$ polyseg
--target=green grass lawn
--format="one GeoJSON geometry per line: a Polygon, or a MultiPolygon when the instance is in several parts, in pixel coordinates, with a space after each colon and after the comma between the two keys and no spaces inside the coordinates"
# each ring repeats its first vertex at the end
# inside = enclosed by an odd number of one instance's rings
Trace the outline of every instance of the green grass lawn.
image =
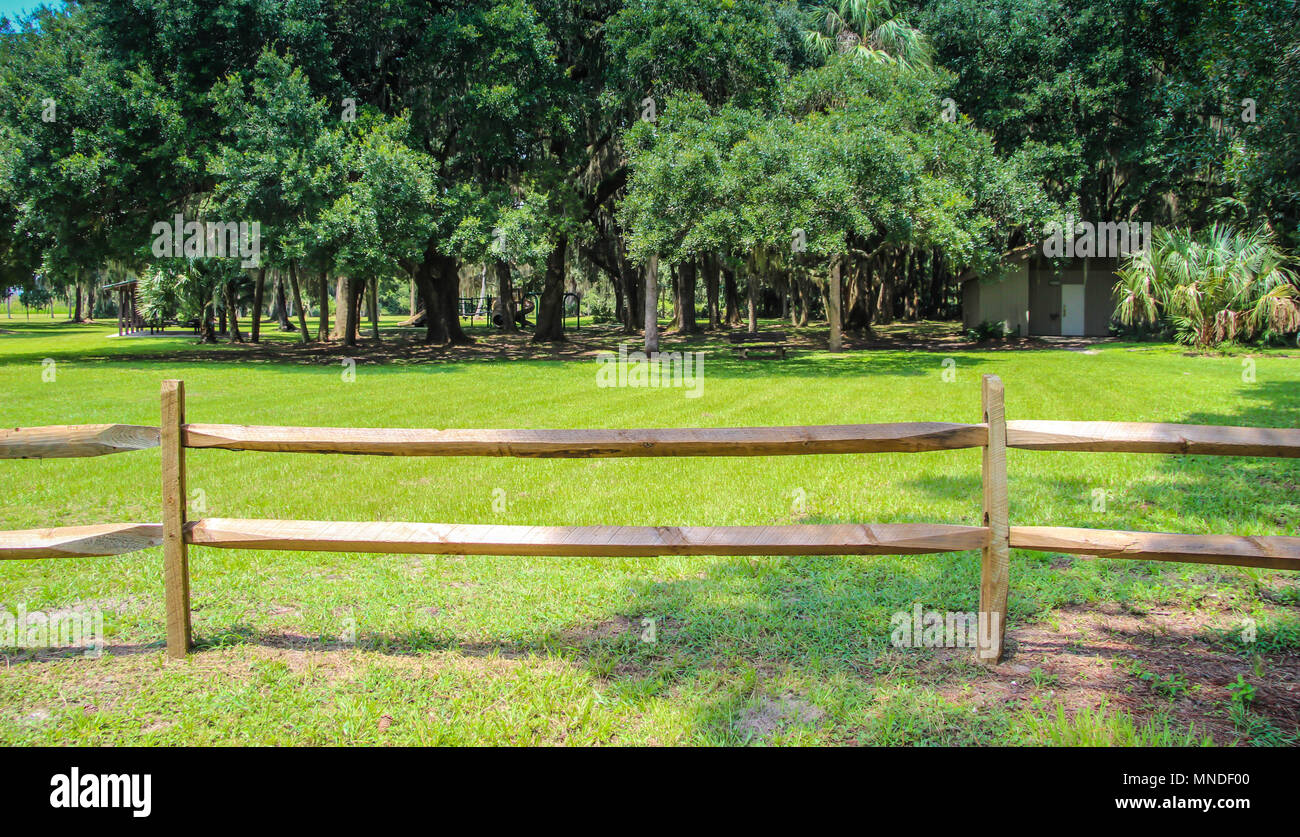
{"type": "MultiPolygon", "coordinates": [[[[184,662],[165,660],[161,549],[110,558],[0,562],[0,609],[50,612],[84,606],[102,612],[108,648],[99,659],[65,651],[0,650],[0,742],[7,744],[677,744],[1286,743],[1295,739],[1300,694],[1300,589],[1288,574],[1013,552],[1009,659],[991,671],[975,666],[964,651],[891,648],[890,614],[909,610],[976,611],[979,554],[885,557],[583,559],[374,555],[190,549],[197,652],[184,662]],[[1255,701],[1236,706],[1227,687],[1239,674],[1256,687],[1255,701]],[[1258,641],[1242,644],[1236,628],[1248,617],[1258,624],[1258,641]]],[[[1171,345],[1108,343],[1084,350],[855,351],[838,357],[807,348],[784,360],[734,361],[714,337],[687,346],[705,351],[703,396],[687,399],[680,389],[599,389],[590,352],[618,341],[608,330],[585,328],[567,354],[528,350],[522,338],[486,337],[478,353],[427,352],[406,363],[368,346],[295,349],[280,358],[237,346],[197,347],[191,337],[116,338],[114,326],[0,320],[0,386],[5,427],[113,422],[157,424],[160,380],[184,379],[190,422],[412,427],[672,427],[979,420],[980,374],[1004,378],[1008,418],[1156,421],[1295,427],[1300,413],[1300,358],[1294,350],[1191,356],[1171,345]],[[355,381],[343,380],[341,357],[357,357],[355,381]],[[942,379],[946,357],[956,361],[955,381],[942,379]]],[[[532,524],[766,524],[832,521],[978,523],[980,451],[759,458],[548,460],[359,457],[191,451],[186,459],[193,516],[532,524]]],[[[1282,460],[1010,451],[1011,522],[1193,533],[1300,534],[1300,462],[1282,460]]],[[[0,463],[0,529],[160,519],[158,450],[109,457],[0,463]]],[[[263,332],[288,351],[294,337],[263,332]]]]}

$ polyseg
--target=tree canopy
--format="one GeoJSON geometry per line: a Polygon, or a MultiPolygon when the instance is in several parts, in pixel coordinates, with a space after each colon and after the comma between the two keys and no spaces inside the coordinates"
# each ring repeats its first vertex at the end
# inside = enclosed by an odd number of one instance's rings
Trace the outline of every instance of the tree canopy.
{"type": "MultiPolygon", "coordinates": [[[[843,267],[851,329],[901,316],[944,316],[956,305],[958,275],[987,268],[1013,247],[1038,240],[1045,222],[1068,211],[1099,219],[1203,227],[1218,223],[1265,227],[1285,253],[1300,242],[1300,154],[1294,104],[1300,89],[1300,45],[1289,0],[1184,3],[1173,0],[831,0],[389,0],[139,0],[130,4],[86,0],[0,23],[0,261],[9,286],[80,287],[113,269],[183,282],[218,273],[231,298],[208,309],[235,307],[250,287],[259,306],[265,270],[305,278],[306,299],[325,311],[329,275],[347,287],[348,315],[365,288],[410,283],[429,342],[470,342],[457,314],[463,270],[498,271],[503,295],[537,295],[535,340],[563,340],[563,294],[580,276],[587,287],[607,279],[614,315],[629,332],[640,328],[648,263],[660,258],[684,331],[693,327],[697,270],[703,270],[711,326],[735,315],[740,276],[756,293],[823,310],[834,263],[843,267]],[[264,261],[254,270],[161,263],[149,247],[151,228],[175,217],[259,223],[264,261]]],[[[195,298],[223,292],[200,282],[195,298]]]]}

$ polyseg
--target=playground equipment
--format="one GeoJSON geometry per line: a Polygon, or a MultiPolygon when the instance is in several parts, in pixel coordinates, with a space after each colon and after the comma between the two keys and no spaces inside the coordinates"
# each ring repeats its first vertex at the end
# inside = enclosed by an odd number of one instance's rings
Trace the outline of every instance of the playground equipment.
{"type": "MultiPolygon", "coordinates": [[[[516,291],[513,296],[515,319],[518,326],[528,326],[527,315],[535,312],[537,305],[537,296],[516,291]]],[[[488,305],[491,312],[491,323],[498,328],[503,327],[505,314],[500,298],[488,297],[488,305]]]]}

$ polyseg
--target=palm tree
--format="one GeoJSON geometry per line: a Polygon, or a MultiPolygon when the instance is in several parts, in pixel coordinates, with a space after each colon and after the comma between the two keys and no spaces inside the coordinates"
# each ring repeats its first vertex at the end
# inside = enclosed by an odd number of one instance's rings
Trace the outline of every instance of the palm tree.
{"type": "Polygon", "coordinates": [[[896,16],[890,0],[841,0],[814,8],[809,13],[809,27],[804,33],[805,44],[815,55],[828,56],[839,53],[865,60],[896,64],[909,68],[931,67],[933,49],[924,34],[896,16]]]}
{"type": "Polygon", "coordinates": [[[1125,325],[1154,324],[1167,317],[1179,341],[1205,348],[1240,338],[1250,339],[1268,330],[1281,334],[1300,331],[1300,285],[1295,272],[1288,267],[1289,255],[1275,243],[1272,231],[1264,227],[1244,232],[1219,223],[1199,233],[1177,229],[1158,228],[1153,234],[1150,249],[1132,254],[1118,272],[1119,280],[1115,287],[1118,317],[1125,325]]]}

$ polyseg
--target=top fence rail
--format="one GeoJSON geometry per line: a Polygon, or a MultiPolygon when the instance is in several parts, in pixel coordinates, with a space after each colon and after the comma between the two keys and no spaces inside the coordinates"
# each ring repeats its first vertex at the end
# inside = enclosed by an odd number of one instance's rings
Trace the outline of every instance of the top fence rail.
{"type": "MultiPolygon", "coordinates": [[[[663,429],[449,429],[353,428],[188,424],[183,427],[183,445],[191,449],[402,456],[473,456],[545,458],[671,457],[678,456],[754,456],[938,451],[983,447],[988,441],[988,425],[926,422],[780,427],[663,429]]],[[[1300,458],[1300,429],[1154,423],[1020,420],[1007,422],[1007,448],[1036,450],[1149,453],[1300,458]]],[[[158,427],[121,424],[41,426],[0,430],[0,459],[33,459],[86,457],[158,447],[160,435],[158,427]]]]}

